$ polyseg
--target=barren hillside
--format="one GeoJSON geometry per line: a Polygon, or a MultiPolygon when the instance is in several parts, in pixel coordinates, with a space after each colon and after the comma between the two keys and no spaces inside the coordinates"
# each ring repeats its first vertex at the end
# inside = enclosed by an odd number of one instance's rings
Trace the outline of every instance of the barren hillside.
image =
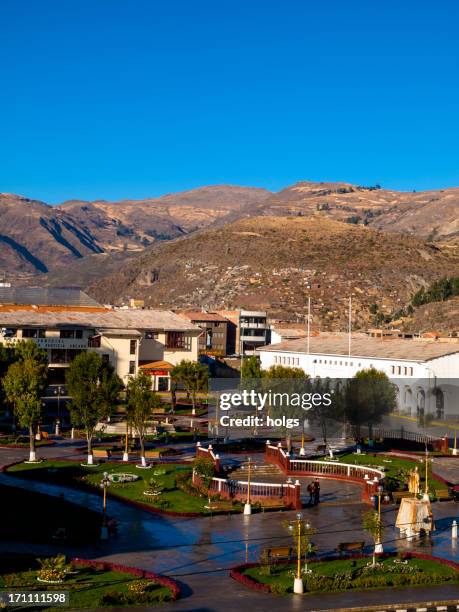
{"type": "Polygon", "coordinates": [[[437,278],[458,269],[459,257],[454,250],[443,249],[410,236],[384,233],[367,227],[344,223],[321,217],[271,217],[267,216],[240,220],[217,229],[210,229],[184,239],[151,247],[131,260],[118,272],[93,285],[91,292],[97,299],[121,303],[131,297],[144,297],[147,305],[175,307],[204,306],[212,308],[243,306],[269,309],[270,313],[304,317],[308,294],[312,297],[315,320],[325,328],[344,327],[348,296],[353,295],[355,325],[366,325],[370,320],[369,306],[377,302],[382,312],[390,313],[406,304],[415,290],[437,278]]]}

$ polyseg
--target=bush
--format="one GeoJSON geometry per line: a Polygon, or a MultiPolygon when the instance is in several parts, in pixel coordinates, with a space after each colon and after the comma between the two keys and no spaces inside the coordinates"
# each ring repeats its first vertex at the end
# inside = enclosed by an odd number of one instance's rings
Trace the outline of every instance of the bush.
{"type": "Polygon", "coordinates": [[[123,594],[115,590],[111,591],[106,591],[99,599],[97,603],[99,607],[124,605],[125,601],[125,598],[123,594]]]}
{"type": "Polygon", "coordinates": [[[274,594],[280,595],[284,595],[288,592],[289,588],[286,584],[282,583],[275,583],[271,584],[271,592],[274,594]]]}

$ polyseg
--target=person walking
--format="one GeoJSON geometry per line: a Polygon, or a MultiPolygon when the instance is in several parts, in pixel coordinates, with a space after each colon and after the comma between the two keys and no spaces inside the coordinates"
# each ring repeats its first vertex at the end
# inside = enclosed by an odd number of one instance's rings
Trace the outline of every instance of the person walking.
{"type": "Polygon", "coordinates": [[[307,492],[308,492],[310,497],[309,498],[308,504],[311,505],[313,505],[314,501],[314,491],[315,487],[313,482],[311,482],[307,487],[307,492]]]}
{"type": "Polygon", "coordinates": [[[318,479],[316,479],[313,485],[313,505],[315,506],[319,504],[320,500],[320,484],[318,479]]]}

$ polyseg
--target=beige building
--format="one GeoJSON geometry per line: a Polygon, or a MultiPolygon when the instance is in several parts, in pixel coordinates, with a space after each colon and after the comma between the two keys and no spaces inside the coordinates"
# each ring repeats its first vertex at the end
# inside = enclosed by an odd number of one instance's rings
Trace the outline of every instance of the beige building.
{"type": "Polygon", "coordinates": [[[27,295],[18,290],[13,293],[0,292],[0,343],[11,346],[23,339],[31,339],[48,352],[50,384],[63,384],[65,380],[65,370],[78,353],[89,350],[98,352],[102,357],[111,363],[124,383],[141,369],[151,374],[154,388],[168,389],[169,385],[169,371],[176,364],[185,359],[194,361],[198,360],[198,339],[203,331],[184,318],[169,311],[129,309],[110,309],[102,307],[80,292],[80,301],[75,295],[75,290],[66,290],[69,295],[61,294],[51,297],[42,290],[31,291],[26,289],[27,295]]]}

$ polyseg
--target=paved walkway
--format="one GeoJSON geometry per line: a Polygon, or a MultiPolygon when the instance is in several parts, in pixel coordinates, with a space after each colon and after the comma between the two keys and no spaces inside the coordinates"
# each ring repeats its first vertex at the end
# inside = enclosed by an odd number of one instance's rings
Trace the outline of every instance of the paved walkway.
{"type": "MultiPolygon", "coordinates": [[[[291,540],[282,523],[294,517],[294,512],[256,514],[246,518],[242,515],[184,519],[148,513],[116,500],[109,499],[108,511],[119,523],[119,534],[115,539],[89,547],[76,547],[63,549],[62,545],[56,546],[32,544],[0,544],[0,550],[33,551],[36,555],[61,552],[72,555],[109,560],[166,574],[181,582],[184,590],[184,597],[180,602],[161,608],[165,610],[239,611],[244,610],[335,610],[339,607],[389,603],[396,598],[398,603],[459,598],[459,586],[405,589],[322,595],[318,597],[275,597],[249,590],[229,578],[228,570],[234,564],[258,560],[261,550],[268,545],[290,544],[291,540]]],[[[322,504],[314,508],[305,508],[303,512],[317,530],[314,540],[320,551],[331,552],[340,541],[370,541],[361,528],[361,512],[368,507],[359,501],[361,489],[359,485],[322,480],[322,504]]],[[[437,529],[433,546],[426,545],[420,550],[451,559],[457,559],[459,551],[450,544],[450,525],[454,517],[458,520],[459,506],[448,502],[434,505],[434,512],[437,529]]],[[[59,486],[22,480],[0,473],[0,483],[18,486],[57,496],[63,494],[67,500],[100,511],[101,499],[97,494],[59,486]]],[[[43,449],[45,456],[78,456],[82,450],[78,445],[66,443],[56,448],[43,449]]],[[[399,541],[394,527],[387,527],[384,540],[386,550],[409,550],[411,545],[399,541]]],[[[0,465],[21,459],[27,451],[10,449],[0,451],[0,465]]],[[[394,525],[396,509],[392,506],[383,507],[384,523],[394,525]]]]}

